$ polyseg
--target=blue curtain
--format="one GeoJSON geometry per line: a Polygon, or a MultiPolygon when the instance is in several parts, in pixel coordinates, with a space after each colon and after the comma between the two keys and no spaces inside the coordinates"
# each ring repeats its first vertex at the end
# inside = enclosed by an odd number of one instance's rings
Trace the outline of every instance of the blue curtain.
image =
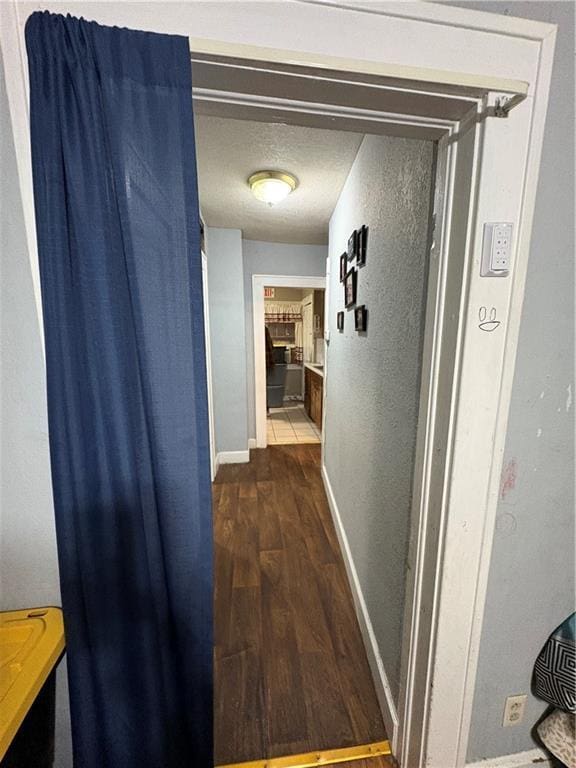
{"type": "Polygon", "coordinates": [[[62,594],[66,630],[75,768],[204,768],[212,765],[212,531],[199,224],[192,108],[190,59],[187,38],[104,27],[70,17],[35,12],[27,21],[26,36],[30,72],[32,156],[45,334],[51,459],[62,594]]]}

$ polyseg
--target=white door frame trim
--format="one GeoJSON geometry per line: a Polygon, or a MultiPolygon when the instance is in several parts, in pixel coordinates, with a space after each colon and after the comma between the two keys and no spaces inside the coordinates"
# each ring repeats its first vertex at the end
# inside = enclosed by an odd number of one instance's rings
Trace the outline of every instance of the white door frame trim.
{"type": "MultiPolygon", "coordinates": [[[[528,83],[517,79],[498,77],[489,77],[443,69],[428,69],[404,66],[395,66],[382,61],[366,61],[349,57],[318,55],[285,49],[274,49],[266,46],[234,44],[213,39],[190,37],[190,48],[194,59],[201,55],[214,56],[222,56],[267,63],[279,64],[288,63],[300,66],[348,72],[360,75],[364,74],[375,75],[402,83],[420,82],[440,87],[451,86],[462,88],[498,91],[510,94],[528,94],[528,83]]],[[[408,14],[402,12],[394,14],[380,9],[369,10],[361,7],[355,8],[348,7],[344,4],[333,2],[333,7],[360,13],[373,13],[380,16],[396,16],[404,18],[410,18],[408,14]]],[[[414,7],[420,6],[419,11],[426,3],[414,3],[414,7]]],[[[301,3],[309,0],[296,0],[301,3]]],[[[472,26],[467,29],[478,29],[472,26]]],[[[319,4],[327,4],[320,0],[319,4]]]]}
{"type": "MultiPolygon", "coordinates": [[[[432,563],[422,561],[423,572],[434,571],[436,588],[426,609],[432,611],[431,630],[422,647],[415,646],[414,676],[406,697],[412,713],[419,698],[424,698],[423,738],[416,743],[408,732],[397,745],[401,768],[407,768],[413,742],[415,751],[409,767],[459,768],[465,764],[497,501],[528,257],[556,31],[553,25],[423,2],[395,3],[359,0],[310,2],[269,3],[265,19],[257,3],[232,3],[225,18],[207,4],[191,2],[177,10],[164,4],[162,14],[143,16],[132,3],[102,3],[92,6],[96,22],[174,33],[186,30],[205,37],[190,39],[193,52],[346,71],[389,78],[409,89],[412,81],[527,95],[506,120],[491,119],[476,127],[478,160],[472,218],[464,239],[460,304],[449,293],[450,286],[443,282],[435,356],[438,363],[433,388],[449,390],[443,465],[431,472],[428,486],[439,528],[437,559],[432,563]],[[483,221],[515,221],[515,250],[510,277],[504,280],[478,277],[483,221]],[[499,332],[483,334],[478,328],[478,307],[496,307],[500,321],[499,332]],[[349,29],[365,41],[361,60],[341,59],[326,52],[348,50],[349,29]],[[462,49],[468,52],[472,74],[456,71],[462,49]],[[449,355],[443,342],[451,328],[456,336],[449,355]],[[293,40],[299,51],[281,50],[282,40],[293,40]],[[439,375],[450,369],[449,388],[439,375]]],[[[27,102],[28,88],[23,31],[25,21],[17,0],[0,4],[0,32],[38,320],[42,318],[34,220],[27,102]]],[[[461,152],[450,151],[448,195],[452,191],[461,152]]],[[[442,245],[448,257],[458,222],[444,223],[447,239],[442,245]]],[[[430,521],[418,533],[417,551],[425,554],[430,531],[430,521]]],[[[69,4],[46,0],[45,9],[68,13],[69,4]]],[[[425,436],[426,456],[433,452],[435,427],[425,436]]],[[[410,605],[422,585],[415,580],[407,586],[410,605]]],[[[403,711],[398,712],[402,732],[403,711]]]]}
{"type": "Polygon", "coordinates": [[[255,402],[256,436],[256,448],[263,448],[267,447],[266,413],[266,364],[264,331],[265,315],[264,286],[301,288],[324,289],[326,285],[326,278],[322,276],[259,275],[255,273],[252,277],[252,295],[253,323],[255,402]]]}
{"type": "Polygon", "coordinates": [[[208,271],[207,254],[201,250],[203,293],[203,314],[204,320],[205,342],[208,413],[211,479],[214,480],[217,472],[218,466],[215,441],[213,394],[212,363],[211,341],[210,336],[209,304],[208,271]]]}

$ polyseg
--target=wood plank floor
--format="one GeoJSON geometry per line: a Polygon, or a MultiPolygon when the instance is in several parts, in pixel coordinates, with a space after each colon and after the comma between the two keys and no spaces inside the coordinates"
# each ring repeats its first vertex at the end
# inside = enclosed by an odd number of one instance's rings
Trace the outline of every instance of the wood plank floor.
{"type": "Polygon", "coordinates": [[[393,763],[392,759],[384,757],[376,757],[337,764],[337,768],[393,768],[393,763]]]}
{"type": "MultiPolygon", "coordinates": [[[[215,754],[216,765],[367,743],[386,738],[344,567],[320,474],[320,445],[279,445],[252,451],[250,464],[222,465],[214,482],[215,575],[215,754]]],[[[378,761],[370,759],[368,768],[378,768],[378,761]]]]}

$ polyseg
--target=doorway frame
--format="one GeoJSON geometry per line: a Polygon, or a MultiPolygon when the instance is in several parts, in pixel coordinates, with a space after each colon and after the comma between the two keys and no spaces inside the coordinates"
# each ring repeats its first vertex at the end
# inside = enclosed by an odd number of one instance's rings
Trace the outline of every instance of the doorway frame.
{"type": "MultiPolygon", "coordinates": [[[[252,279],[253,342],[254,346],[254,374],[255,390],[254,394],[256,429],[256,448],[267,448],[266,409],[266,358],[264,337],[265,311],[264,287],[280,287],[326,289],[326,276],[301,276],[253,274],[252,279]]],[[[320,440],[323,444],[323,433],[320,440]]]]}
{"type": "MultiPolygon", "coordinates": [[[[459,333],[457,383],[449,417],[450,437],[444,446],[450,458],[442,491],[440,523],[443,552],[435,561],[438,585],[429,608],[433,610],[432,633],[411,662],[424,663],[427,743],[411,765],[459,768],[465,764],[501,467],[521,313],[555,41],[554,25],[431,3],[369,3],[364,0],[299,0],[274,4],[275,24],[264,18],[258,3],[232,3],[225,17],[204,4],[191,2],[183,12],[164,5],[159,15],[143,14],[133,4],[101,3],[87,13],[100,23],[181,34],[186,29],[206,35],[189,39],[192,51],[315,66],[394,77],[407,84],[414,80],[457,86],[466,85],[510,93],[524,80],[526,100],[511,113],[510,126],[490,125],[482,137],[483,173],[477,173],[475,220],[466,247],[470,278],[464,286],[459,333]],[[476,270],[481,239],[479,222],[499,220],[511,193],[519,199],[515,257],[510,279],[481,287],[476,270]],[[473,355],[478,341],[472,330],[480,301],[503,309],[502,337],[492,334],[493,347],[482,349],[476,362],[473,355]],[[510,159],[495,151],[499,132],[514,151],[521,133],[523,161],[519,174],[499,186],[493,181],[502,157],[508,173],[510,159]],[[326,52],[353,50],[348,41],[353,31],[362,42],[362,58],[344,60],[326,52]],[[469,72],[459,71],[460,51],[467,50],[469,72]],[[378,47],[361,36],[374,30],[378,32],[378,47]],[[283,41],[293,39],[299,50],[285,51],[283,41]],[[420,46],[422,33],[429,35],[434,44],[420,46]],[[485,424],[477,425],[470,414],[481,413],[485,424]],[[491,381],[478,365],[483,362],[491,381]]],[[[0,5],[0,33],[18,167],[38,325],[43,328],[36,244],[29,139],[28,91],[24,39],[25,14],[16,0],[0,5]]],[[[407,766],[407,746],[401,733],[397,745],[400,766],[407,766]]],[[[61,13],[69,12],[69,4],[47,0],[42,7],[61,13]]],[[[431,521],[421,518],[418,541],[425,544],[431,521]]],[[[408,696],[414,701],[416,688],[408,696]]]]}
{"type": "MultiPolygon", "coordinates": [[[[488,90],[462,119],[433,123],[445,129],[443,159],[438,171],[444,189],[441,199],[441,238],[435,265],[434,287],[428,294],[423,358],[430,367],[422,375],[404,621],[399,702],[394,702],[377,646],[324,464],[324,429],[322,437],[322,472],[329,502],[343,552],[357,613],[393,754],[401,768],[465,766],[490,557],[527,262],[545,110],[540,110],[540,131],[534,134],[535,112],[532,97],[516,83],[517,91],[488,90]],[[507,281],[487,281],[478,274],[482,237],[479,221],[517,221],[516,261],[507,281]],[[506,312],[503,343],[488,352],[473,334],[478,327],[475,315],[485,302],[506,312]],[[513,209],[502,189],[494,191],[487,175],[499,164],[508,179],[518,179],[512,198],[518,205],[516,215],[502,216],[500,211],[513,209]],[[507,119],[506,141],[519,141],[507,158],[501,156],[510,146],[495,138],[500,120],[495,113],[499,103],[509,98],[516,109],[507,119]],[[461,271],[457,294],[447,295],[451,289],[449,272],[456,258],[461,271]],[[490,416],[483,425],[473,423],[474,406],[479,402],[490,416]],[[495,372],[496,386],[490,386],[481,365],[495,372]],[[443,419],[437,419],[436,406],[445,397],[443,419]],[[473,503],[480,517],[471,521],[467,505],[473,503]],[[468,155],[462,148],[465,136],[473,137],[468,155]],[[461,200],[454,190],[463,185],[467,193],[461,200]],[[477,471],[475,491],[469,476],[477,471]],[[429,578],[434,589],[426,590],[429,578]],[[434,458],[441,453],[440,465],[434,458]]],[[[540,53],[541,85],[547,97],[555,35],[548,27],[540,53]]],[[[249,58],[261,61],[297,63],[298,55],[250,47],[249,58]]],[[[277,110],[277,100],[259,96],[256,100],[242,99],[242,107],[277,110]]],[[[327,115],[337,130],[340,115],[315,103],[314,115],[327,115]]],[[[397,114],[398,125],[419,126],[418,117],[397,114]]],[[[208,44],[208,49],[238,55],[238,47],[208,44]]],[[[365,116],[348,107],[346,121],[363,120],[365,116]]],[[[330,360],[326,353],[324,399],[327,396],[330,360]]],[[[394,115],[380,114],[381,123],[394,124],[394,115]]],[[[311,112],[307,105],[295,104],[293,111],[311,112]]],[[[238,102],[222,99],[229,108],[238,102]]],[[[423,118],[422,124],[430,128],[430,118],[423,118]]],[[[365,64],[360,71],[371,74],[365,64]]],[[[258,343],[255,326],[255,356],[258,343]]]]}
{"type": "Polygon", "coordinates": [[[210,460],[211,479],[214,481],[217,470],[217,456],[215,440],[214,413],[213,383],[212,372],[212,356],[210,331],[209,308],[208,267],[207,253],[201,249],[202,281],[204,330],[207,390],[209,434],[210,460]]]}

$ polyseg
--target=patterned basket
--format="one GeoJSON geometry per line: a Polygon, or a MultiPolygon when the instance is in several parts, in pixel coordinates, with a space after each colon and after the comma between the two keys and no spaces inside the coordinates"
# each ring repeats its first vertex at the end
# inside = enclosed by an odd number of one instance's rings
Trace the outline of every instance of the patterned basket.
{"type": "Polygon", "coordinates": [[[544,646],[537,659],[534,667],[533,682],[534,694],[545,701],[562,710],[572,713],[576,712],[576,613],[574,613],[559,626],[552,634],[544,646]]]}

